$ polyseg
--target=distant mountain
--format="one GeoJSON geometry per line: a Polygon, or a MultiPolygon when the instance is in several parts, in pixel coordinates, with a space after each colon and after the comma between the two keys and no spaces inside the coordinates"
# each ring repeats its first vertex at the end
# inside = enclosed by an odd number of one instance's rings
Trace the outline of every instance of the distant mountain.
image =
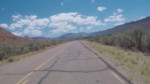
{"type": "Polygon", "coordinates": [[[143,19],[131,22],[123,24],[124,25],[121,25],[114,27],[113,28],[102,31],[95,32],[91,33],[83,33],[85,32],[77,33],[68,33],[63,35],[58,38],[61,39],[73,39],[81,37],[93,36],[97,36],[111,34],[119,33],[131,30],[136,29],[150,29],[150,17],[146,17],[148,18],[143,18],[143,19]]]}
{"type": "MultiPolygon", "coordinates": [[[[33,40],[44,41],[59,40],[75,39],[77,38],[90,36],[94,36],[105,35],[110,34],[119,33],[135,29],[149,29],[150,31],[150,17],[146,17],[148,18],[143,18],[143,19],[127,23],[126,23],[122,25],[117,26],[107,30],[101,31],[90,33],[81,32],[79,33],[68,33],[61,36],[57,38],[52,38],[40,37],[36,37],[32,38],[33,40]]],[[[16,42],[32,40],[30,38],[26,36],[27,37],[20,37],[13,34],[12,34],[4,29],[0,27],[0,42],[16,42]]]]}
{"type": "Polygon", "coordinates": [[[102,31],[101,31],[96,32],[89,34],[93,36],[98,35],[103,35],[110,34],[119,33],[131,30],[136,29],[150,29],[150,17],[146,17],[148,18],[143,18],[143,19],[131,22],[123,24],[124,25],[120,25],[110,29],[102,31]]]}
{"type": "Polygon", "coordinates": [[[0,28],[0,43],[14,42],[20,42],[32,40],[30,38],[26,37],[20,37],[13,34],[7,31],[1,27],[0,28]]]}
{"type": "Polygon", "coordinates": [[[53,38],[41,37],[34,37],[31,39],[39,41],[47,41],[58,40],[57,38],[53,38]]]}
{"type": "Polygon", "coordinates": [[[87,33],[82,32],[78,33],[68,33],[63,35],[57,38],[61,40],[74,39],[81,37],[86,37],[90,35],[87,33]]]}

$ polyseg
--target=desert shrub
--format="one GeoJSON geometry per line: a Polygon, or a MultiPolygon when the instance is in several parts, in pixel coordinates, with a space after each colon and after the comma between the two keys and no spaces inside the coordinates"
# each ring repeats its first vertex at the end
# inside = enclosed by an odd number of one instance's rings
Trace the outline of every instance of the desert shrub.
{"type": "Polygon", "coordinates": [[[147,32],[145,31],[140,29],[136,29],[134,30],[129,31],[119,34],[113,34],[101,36],[90,37],[86,38],[87,40],[92,41],[99,43],[101,43],[107,45],[115,46],[119,46],[126,49],[134,49],[144,52],[150,52],[150,37],[149,39],[150,35],[148,30],[147,32]]]}
{"type": "Polygon", "coordinates": [[[146,34],[143,38],[142,41],[143,47],[142,45],[142,49],[145,51],[150,52],[150,35],[147,31],[146,34]]]}
{"type": "Polygon", "coordinates": [[[12,56],[8,58],[8,62],[11,62],[15,61],[15,58],[12,56]]]}
{"type": "Polygon", "coordinates": [[[56,44],[61,42],[57,41],[51,41],[53,42],[46,41],[48,42],[42,41],[29,41],[31,42],[19,43],[0,43],[0,60],[9,59],[7,58],[11,59],[11,57],[17,55],[24,54],[29,52],[38,50],[43,49],[52,45],[56,45],[56,44]]]}
{"type": "Polygon", "coordinates": [[[135,48],[139,50],[142,50],[142,39],[144,35],[144,34],[143,30],[137,29],[132,31],[131,31],[127,34],[130,36],[135,48]]]}

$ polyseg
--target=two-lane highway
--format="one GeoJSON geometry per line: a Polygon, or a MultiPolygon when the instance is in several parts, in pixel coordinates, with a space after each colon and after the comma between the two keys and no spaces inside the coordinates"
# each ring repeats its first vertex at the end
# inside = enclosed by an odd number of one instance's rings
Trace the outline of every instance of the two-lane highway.
{"type": "Polygon", "coordinates": [[[83,46],[79,41],[73,41],[64,44],[52,49],[46,51],[36,55],[29,57],[26,58],[16,62],[0,67],[0,84],[124,84],[124,82],[114,73],[109,69],[107,65],[106,65],[99,59],[90,51],[83,46]]]}

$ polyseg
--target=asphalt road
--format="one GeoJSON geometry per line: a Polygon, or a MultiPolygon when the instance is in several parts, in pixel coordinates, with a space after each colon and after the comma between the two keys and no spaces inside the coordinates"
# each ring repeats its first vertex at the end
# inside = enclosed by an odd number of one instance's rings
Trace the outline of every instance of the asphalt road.
{"type": "Polygon", "coordinates": [[[87,49],[78,41],[73,41],[61,45],[57,47],[46,51],[39,54],[35,55],[22,59],[19,61],[13,63],[7,64],[4,66],[0,67],[0,84],[126,84],[119,76],[111,71],[106,64],[101,61],[101,60],[97,58],[97,56],[87,49]]]}

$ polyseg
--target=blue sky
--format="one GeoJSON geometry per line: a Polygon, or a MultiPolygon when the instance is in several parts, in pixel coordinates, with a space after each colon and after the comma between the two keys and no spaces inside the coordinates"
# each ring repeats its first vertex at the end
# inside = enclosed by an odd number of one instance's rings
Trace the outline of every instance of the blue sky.
{"type": "Polygon", "coordinates": [[[41,36],[50,37],[56,37],[66,33],[74,32],[72,33],[83,32],[92,32],[105,30],[121,24],[123,24],[127,22],[138,20],[145,17],[150,16],[150,0],[0,0],[0,26],[1,26],[7,30],[19,36],[23,36],[28,35],[31,37],[41,36]]]}

